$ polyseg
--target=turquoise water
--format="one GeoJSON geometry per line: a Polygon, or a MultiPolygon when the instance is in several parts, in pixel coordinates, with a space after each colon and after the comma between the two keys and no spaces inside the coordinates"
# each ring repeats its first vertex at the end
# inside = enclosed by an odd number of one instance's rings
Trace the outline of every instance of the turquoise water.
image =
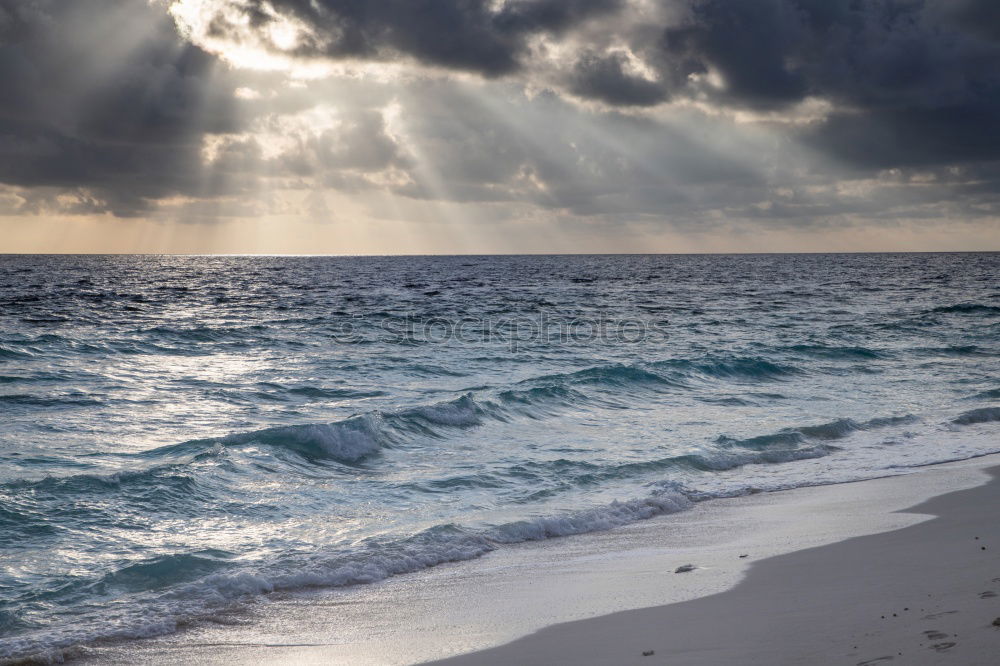
{"type": "Polygon", "coordinates": [[[512,543],[608,529],[722,496],[903,473],[923,465],[1000,451],[1000,255],[996,254],[641,256],[343,258],[111,256],[0,256],[0,657],[49,654],[97,639],[128,639],[165,633],[276,590],[369,583],[445,562],[479,557],[512,543]]]}

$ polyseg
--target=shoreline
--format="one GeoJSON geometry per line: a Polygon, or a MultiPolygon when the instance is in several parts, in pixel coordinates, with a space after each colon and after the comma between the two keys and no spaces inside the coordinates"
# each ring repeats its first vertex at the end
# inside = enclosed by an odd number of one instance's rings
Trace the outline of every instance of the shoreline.
{"type": "MultiPolygon", "coordinates": [[[[243,612],[223,615],[163,637],[83,648],[76,663],[169,664],[290,663],[313,664],[411,664],[453,657],[448,663],[603,663],[583,640],[580,654],[566,651],[565,639],[545,638],[592,621],[617,636],[623,613],[657,613],[725,595],[744,586],[771,560],[855,540],[918,528],[932,520],[924,506],[929,498],[948,497],[954,490],[987,488],[985,469],[1000,464],[1000,454],[922,468],[910,474],[841,484],[808,487],[700,503],[688,511],[662,516],[610,531],[511,546],[473,561],[453,563],[369,585],[272,595],[243,612]],[[690,573],[674,574],[675,567],[690,563],[698,568],[690,573]]],[[[660,663],[640,655],[650,648],[659,657],[672,655],[667,648],[653,646],[636,652],[637,664],[660,663]]],[[[611,663],[629,663],[629,654],[615,654],[611,663]]],[[[639,638],[619,641],[627,651],[639,638]]]]}
{"type": "Polygon", "coordinates": [[[995,518],[1000,504],[1000,466],[992,466],[987,484],[934,497],[905,511],[914,514],[929,514],[935,517],[901,529],[847,539],[836,543],[781,555],[755,563],[744,580],[726,592],[672,605],[635,610],[549,627],[500,647],[433,662],[441,666],[562,663],[585,664],[800,664],[849,663],[867,666],[886,663],[987,665],[995,663],[1000,648],[1000,523],[995,518]]]}

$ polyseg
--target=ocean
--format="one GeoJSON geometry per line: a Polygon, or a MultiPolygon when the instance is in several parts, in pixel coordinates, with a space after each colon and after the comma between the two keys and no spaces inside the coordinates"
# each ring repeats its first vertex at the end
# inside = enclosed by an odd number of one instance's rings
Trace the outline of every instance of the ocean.
{"type": "Polygon", "coordinates": [[[0,658],[62,655],[77,645],[166,634],[278,591],[367,584],[445,563],[484,557],[511,544],[611,529],[723,497],[909,473],[922,466],[1000,452],[1000,253],[962,254],[378,257],[162,256],[0,256],[0,658]]]}

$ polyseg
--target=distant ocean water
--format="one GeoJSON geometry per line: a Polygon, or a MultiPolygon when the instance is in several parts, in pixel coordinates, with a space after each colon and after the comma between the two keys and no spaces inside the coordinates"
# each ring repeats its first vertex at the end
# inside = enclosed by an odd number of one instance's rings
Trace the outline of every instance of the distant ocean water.
{"type": "Polygon", "coordinates": [[[367,583],[447,562],[475,558],[512,543],[608,529],[724,496],[905,473],[914,467],[1000,451],[1000,254],[876,254],[870,255],[405,257],[0,256],[0,658],[48,654],[97,639],[127,639],[160,634],[275,590],[367,583]]]}

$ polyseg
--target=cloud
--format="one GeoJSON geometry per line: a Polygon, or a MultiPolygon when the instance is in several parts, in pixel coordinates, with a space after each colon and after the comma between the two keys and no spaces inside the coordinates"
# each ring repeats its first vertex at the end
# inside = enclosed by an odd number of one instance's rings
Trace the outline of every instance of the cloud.
{"type": "Polygon", "coordinates": [[[509,2],[482,0],[183,0],[174,4],[173,12],[193,39],[216,44],[253,44],[263,50],[302,57],[382,61],[410,59],[422,64],[467,71],[493,77],[519,71],[533,36],[559,35],[586,20],[619,9],[620,0],[516,0],[509,2]]]}
{"type": "MultiPolygon", "coordinates": [[[[808,99],[827,99],[834,109],[829,126],[810,135],[812,145],[837,150],[845,122],[864,126],[859,132],[885,144],[894,122],[901,132],[897,145],[882,145],[882,154],[874,160],[847,153],[839,155],[861,163],[935,159],[963,158],[962,152],[943,149],[941,136],[954,135],[956,123],[972,123],[961,134],[990,133],[1000,101],[1000,28],[993,0],[757,0],[751,2],[732,0],[476,0],[180,0],[174,4],[174,15],[194,41],[225,54],[227,48],[250,43],[273,53],[347,63],[392,62],[506,78],[613,107],[649,107],[692,99],[715,107],[773,112],[790,109],[808,99]]],[[[992,137],[965,155],[973,159],[1000,157],[992,137]]]]}
{"type": "Polygon", "coordinates": [[[202,189],[201,139],[205,133],[233,131],[237,124],[231,82],[215,68],[215,60],[195,46],[182,42],[164,13],[143,3],[120,3],[113,0],[33,1],[1,0],[0,13],[0,182],[29,187],[86,188],[110,212],[123,216],[139,215],[148,208],[150,201],[176,193],[193,193],[202,189]]]}
{"type": "Polygon", "coordinates": [[[627,56],[623,52],[604,54],[584,53],[575,64],[569,87],[572,93],[583,98],[598,100],[613,106],[653,106],[665,101],[669,95],[667,89],[659,83],[627,71],[629,63],[627,56]]]}
{"type": "Polygon", "coordinates": [[[636,220],[679,228],[717,228],[725,224],[822,226],[854,220],[883,221],[949,215],[995,218],[1000,178],[1000,25],[995,0],[360,0],[73,0],[0,0],[0,177],[3,211],[155,216],[156,211],[177,211],[195,220],[288,211],[281,194],[292,192],[314,212],[328,209],[324,192],[348,193],[358,204],[404,216],[407,210],[454,202],[486,218],[502,213],[626,224],[636,220]]]}
{"type": "Polygon", "coordinates": [[[784,108],[812,97],[830,101],[833,111],[827,120],[804,133],[807,142],[818,149],[862,167],[917,166],[1000,159],[1000,136],[996,121],[1000,107],[1000,33],[987,26],[996,26],[996,3],[979,0],[873,0],[865,3],[848,0],[762,0],[752,3],[721,0],[695,0],[687,21],[664,32],[664,46],[669,58],[685,60],[691,73],[715,71],[724,84],[701,89],[713,105],[765,109],[784,108]]]}

